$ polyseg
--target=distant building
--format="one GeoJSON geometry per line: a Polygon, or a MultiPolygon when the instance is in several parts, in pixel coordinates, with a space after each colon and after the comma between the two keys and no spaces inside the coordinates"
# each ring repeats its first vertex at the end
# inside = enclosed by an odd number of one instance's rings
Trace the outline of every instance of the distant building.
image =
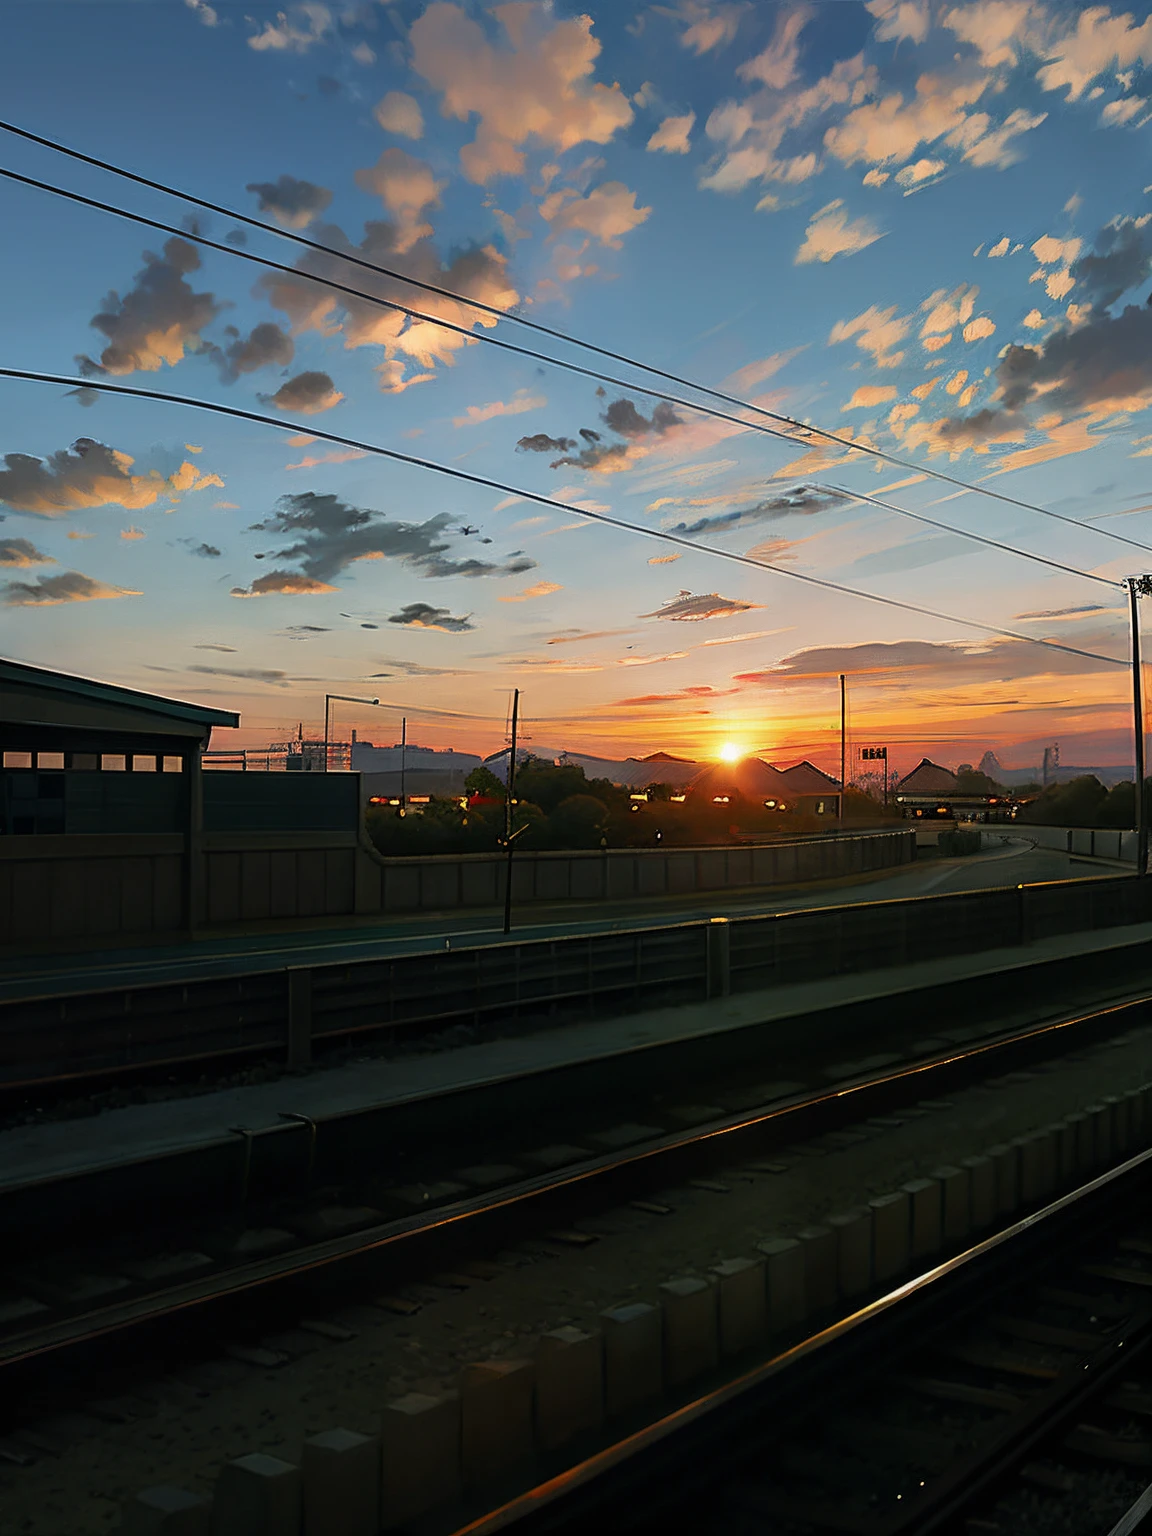
{"type": "Polygon", "coordinates": [[[838,784],[808,763],[797,765],[791,770],[783,771],[757,757],[746,757],[732,763],[718,763],[707,766],[692,779],[689,791],[691,799],[720,805],[731,803],[783,812],[802,811],[809,814],[835,816],[838,811],[838,784]]]}
{"type": "Polygon", "coordinates": [[[364,793],[369,797],[397,797],[403,791],[404,795],[458,796],[464,793],[466,776],[483,763],[479,755],[457,752],[452,749],[434,749],[413,744],[384,746],[356,740],[351,743],[351,768],[361,773],[364,793]]]}
{"type": "Polygon", "coordinates": [[[806,759],[780,772],[786,784],[790,810],[820,816],[838,814],[840,790],[839,781],[817,768],[806,759]]]}
{"type": "Polygon", "coordinates": [[[957,775],[945,767],[925,758],[895,786],[894,802],[904,819],[925,820],[961,820],[1002,822],[1012,820],[1016,812],[1016,801],[1009,795],[960,790],[957,775]]]}

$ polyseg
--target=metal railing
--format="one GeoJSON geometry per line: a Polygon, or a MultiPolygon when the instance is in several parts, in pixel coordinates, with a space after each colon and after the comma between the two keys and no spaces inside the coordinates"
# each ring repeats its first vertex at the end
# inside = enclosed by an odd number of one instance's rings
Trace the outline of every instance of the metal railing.
{"type": "Polygon", "coordinates": [[[1101,930],[1152,921],[1152,882],[1119,876],[642,927],[604,933],[500,942],[484,946],[245,973],[208,978],[90,990],[71,995],[0,1002],[0,1087],[248,1054],[278,1055],[304,1065],[315,1043],[371,1033],[397,1040],[440,1033],[451,1026],[508,1024],[538,1028],[583,1017],[681,1004],[938,958],[1020,946],[1067,933],[1101,930]]]}

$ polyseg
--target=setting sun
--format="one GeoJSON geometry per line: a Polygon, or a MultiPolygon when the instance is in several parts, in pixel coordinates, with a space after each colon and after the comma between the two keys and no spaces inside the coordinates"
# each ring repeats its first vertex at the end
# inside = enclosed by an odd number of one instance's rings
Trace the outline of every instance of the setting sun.
{"type": "Polygon", "coordinates": [[[734,763],[738,761],[745,755],[743,749],[736,744],[729,742],[722,745],[719,752],[719,756],[722,761],[729,763],[734,763]]]}

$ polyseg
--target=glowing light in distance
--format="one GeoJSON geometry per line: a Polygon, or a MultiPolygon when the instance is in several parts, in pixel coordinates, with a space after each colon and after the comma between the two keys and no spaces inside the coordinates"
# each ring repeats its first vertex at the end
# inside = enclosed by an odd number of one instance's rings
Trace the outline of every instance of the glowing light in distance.
{"type": "Polygon", "coordinates": [[[745,754],[743,749],[735,743],[727,742],[722,745],[719,752],[719,756],[722,761],[728,763],[738,762],[745,754]]]}

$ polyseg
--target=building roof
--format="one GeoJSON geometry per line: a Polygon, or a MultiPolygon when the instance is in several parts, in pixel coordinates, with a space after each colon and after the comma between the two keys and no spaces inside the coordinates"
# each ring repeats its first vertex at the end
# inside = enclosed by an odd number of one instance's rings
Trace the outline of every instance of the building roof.
{"type": "Polygon", "coordinates": [[[937,795],[953,793],[957,790],[957,777],[952,771],[925,758],[911,772],[903,777],[898,785],[900,795],[912,794],[937,795]]]}
{"type": "Polygon", "coordinates": [[[646,763],[669,763],[692,764],[696,761],[675,756],[663,751],[658,751],[640,759],[629,759],[629,761],[638,761],[646,763]]]}
{"type": "Polygon", "coordinates": [[[720,795],[727,795],[750,801],[762,801],[767,798],[787,800],[790,792],[785,776],[776,768],[755,757],[746,757],[734,763],[719,763],[707,766],[691,780],[690,789],[694,796],[712,797],[720,795]]]}
{"type": "Polygon", "coordinates": [[[819,794],[836,793],[839,789],[839,782],[807,760],[802,761],[780,772],[793,794],[819,794]]]}
{"type": "Polygon", "coordinates": [[[23,663],[0,658],[0,717],[6,726],[61,728],[207,738],[213,726],[238,727],[241,721],[236,713],[175,700],[23,663]]]}

